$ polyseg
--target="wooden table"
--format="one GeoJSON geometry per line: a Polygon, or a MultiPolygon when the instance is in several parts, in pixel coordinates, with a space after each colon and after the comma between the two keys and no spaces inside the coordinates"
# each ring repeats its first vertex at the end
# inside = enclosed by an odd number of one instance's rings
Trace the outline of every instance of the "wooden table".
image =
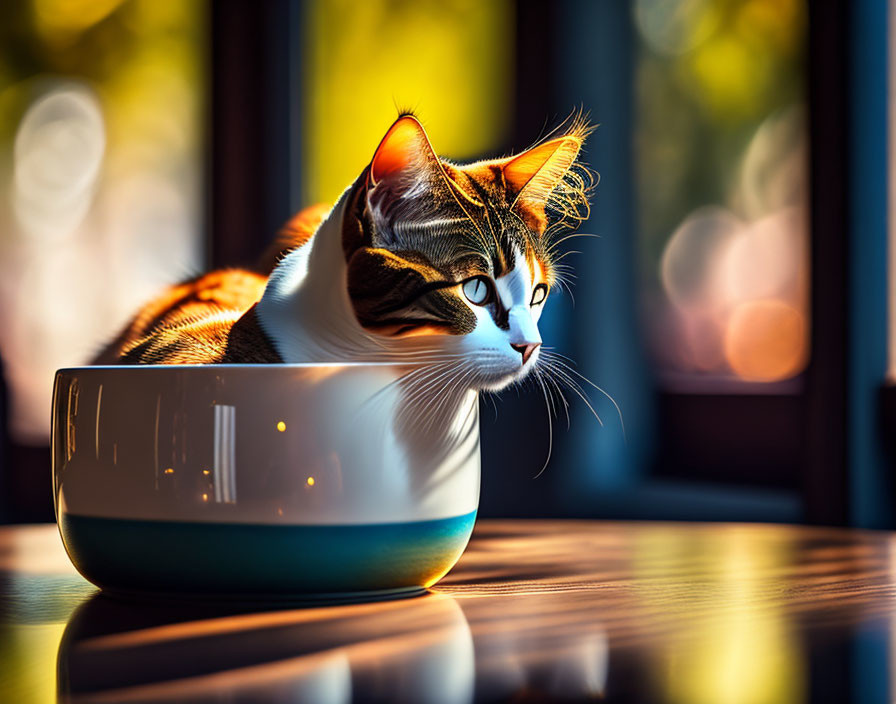
{"type": "Polygon", "coordinates": [[[122,602],[103,596],[72,570],[53,526],[0,529],[0,565],[3,595],[0,617],[0,702],[61,701],[103,702],[186,701],[438,702],[579,700],[602,696],[610,701],[717,703],[893,701],[890,667],[896,660],[896,541],[887,533],[755,525],[537,521],[480,521],[470,546],[456,569],[426,596],[399,601],[311,608],[122,602]]]}

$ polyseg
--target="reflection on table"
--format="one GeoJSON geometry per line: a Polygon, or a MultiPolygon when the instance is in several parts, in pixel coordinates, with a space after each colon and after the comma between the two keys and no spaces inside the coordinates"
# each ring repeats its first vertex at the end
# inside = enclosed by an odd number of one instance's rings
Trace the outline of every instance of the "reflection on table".
{"type": "Polygon", "coordinates": [[[57,697],[65,701],[190,701],[435,702],[579,700],[601,697],[610,701],[723,702],[891,701],[890,665],[896,585],[891,569],[893,544],[890,534],[771,526],[529,521],[482,521],[460,565],[427,596],[399,601],[328,605],[136,602],[100,595],[70,568],[51,527],[0,530],[0,566],[5,594],[0,645],[0,699],[21,702],[57,697]]]}

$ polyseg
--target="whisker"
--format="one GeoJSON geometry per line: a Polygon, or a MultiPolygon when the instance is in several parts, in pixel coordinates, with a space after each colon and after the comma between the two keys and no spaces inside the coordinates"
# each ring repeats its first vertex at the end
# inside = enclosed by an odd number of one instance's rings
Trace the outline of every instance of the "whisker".
{"type": "Polygon", "coordinates": [[[423,429],[428,430],[439,417],[445,407],[450,411],[453,407],[462,397],[467,390],[466,386],[471,376],[475,373],[475,369],[471,368],[464,369],[462,367],[457,370],[452,379],[448,382],[439,395],[439,398],[435,406],[429,413],[429,420],[423,429]]]}
{"type": "Polygon", "coordinates": [[[567,431],[571,426],[571,421],[569,411],[569,404],[565,396],[563,395],[562,390],[557,382],[551,377],[546,374],[543,376],[549,385],[552,396],[554,392],[556,392],[563,404],[565,414],[567,423],[567,431]]]}
{"type": "MultiPolygon", "coordinates": [[[[585,393],[573,378],[568,375],[565,371],[558,367],[553,367],[553,365],[549,365],[555,375],[567,384],[568,388],[581,398],[602,427],[604,425],[602,420],[597,412],[593,407],[589,399],[585,393]]],[[[546,360],[547,364],[550,360],[546,360]]]]}
{"type": "Polygon", "coordinates": [[[549,441],[547,457],[542,468],[532,479],[538,479],[545,471],[551,459],[553,446],[553,425],[550,406],[548,402],[548,395],[540,376],[535,376],[541,386],[543,394],[545,399],[549,432],[549,441]]]}
{"type": "Polygon", "coordinates": [[[627,444],[627,436],[621,409],[615,399],[606,391],[568,364],[557,358],[570,359],[562,355],[546,349],[542,354],[547,356],[549,360],[553,357],[554,363],[560,365],[571,373],[577,376],[604,395],[613,405],[617,412],[619,418],[624,440],[627,444]]]}
{"type": "Polygon", "coordinates": [[[488,391],[484,391],[480,393],[480,398],[482,398],[484,403],[486,400],[490,402],[493,407],[494,415],[494,420],[497,421],[498,415],[498,410],[496,400],[494,394],[488,391]]]}
{"type": "Polygon", "coordinates": [[[405,407],[408,408],[423,396],[431,391],[433,386],[435,386],[450,374],[460,367],[459,363],[454,365],[444,364],[432,367],[425,367],[425,372],[413,381],[417,385],[405,396],[404,401],[405,407]]]}

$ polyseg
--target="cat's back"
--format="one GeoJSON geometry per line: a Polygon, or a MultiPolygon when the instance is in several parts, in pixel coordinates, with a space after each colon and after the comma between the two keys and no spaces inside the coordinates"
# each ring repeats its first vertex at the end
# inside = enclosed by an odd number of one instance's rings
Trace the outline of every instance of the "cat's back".
{"type": "Polygon", "coordinates": [[[200,364],[230,362],[275,362],[279,359],[258,325],[252,309],[263,294],[270,273],[285,254],[308,243],[330,207],[322,204],[304,209],[286,223],[260,261],[257,270],[233,268],[213,271],[169,287],[143,307],[113,342],[94,359],[95,364],[200,364]]]}
{"type": "Polygon", "coordinates": [[[96,363],[119,363],[191,364],[220,362],[225,354],[232,327],[262,296],[268,277],[246,269],[226,269],[211,272],[168,288],[142,308],[117,338],[97,359],[96,363]]]}

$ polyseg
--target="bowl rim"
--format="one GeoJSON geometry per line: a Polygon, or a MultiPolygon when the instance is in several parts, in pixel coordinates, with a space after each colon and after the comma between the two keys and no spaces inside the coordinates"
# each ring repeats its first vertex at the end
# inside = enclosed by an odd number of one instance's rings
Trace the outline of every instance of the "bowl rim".
{"type": "Polygon", "coordinates": [[[90,370],[134,370],[138,369],[151,370],[174,370],[209,369],[213,370],[226,369],[299,369],[322,368],[363,367],[379,368],[384,367],[399,367],[424,366],[428,364],[427,360],[384,361],[307,362],[283,363],[234,363],[218,364],[214,363],[202,364],[141,364],[119,365],[89,365],[66,367],[56,369],[56,374],[79,372],[90,370]]]}

